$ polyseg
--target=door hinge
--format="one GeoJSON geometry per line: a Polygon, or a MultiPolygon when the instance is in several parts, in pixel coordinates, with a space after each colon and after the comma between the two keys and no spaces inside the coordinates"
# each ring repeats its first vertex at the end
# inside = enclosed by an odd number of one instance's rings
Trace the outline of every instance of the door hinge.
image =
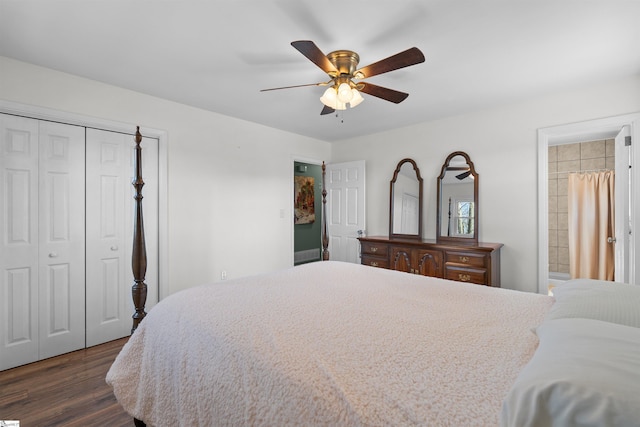
{"type": "Polygon", "coordinates": [[[625,146],[631,146],[631,140],[632,140],[631,136],[625,136],[625,146]]]}

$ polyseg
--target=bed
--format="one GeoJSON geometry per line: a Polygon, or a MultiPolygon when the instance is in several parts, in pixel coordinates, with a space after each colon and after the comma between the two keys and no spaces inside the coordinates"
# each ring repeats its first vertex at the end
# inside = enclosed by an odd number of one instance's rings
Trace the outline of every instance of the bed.
{"type": "Polygon", "coordinates": [[[503,397],[537,347],[537,337],[530,331],[541,322],[552,302],[549,297],[466,284],[334,261],[307,264],[283,271],[192,288],[168,297],[151,310],[123,349],[107,378],[126,411],[152,425],[364,425],[497,425],[503,397]]]}
{"type": "Polygon", "coordinates": [[[326,260],[266,274],[193,287],[167,297],[146,314],[138,296],[144,294],[144,269],[138,267],[135,330],[109,370],[106,379],[123,408],[135,418],[136,425],[165,426],[378,426],[412,425],[441,426],[640,425],[640,288],[630,285],[579,280],[562,287],[554,297],[414,275],[391,270],[326,260]]]}

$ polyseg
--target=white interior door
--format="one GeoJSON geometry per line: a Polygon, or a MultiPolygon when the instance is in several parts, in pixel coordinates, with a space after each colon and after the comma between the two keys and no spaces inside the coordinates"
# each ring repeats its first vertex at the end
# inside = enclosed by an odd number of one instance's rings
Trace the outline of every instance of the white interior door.
{"type": "Polygon", "coordinates": [[[327,188],[327,202],[328,212],[326,220],[329,239],[329,245],[330,259],[355,263],[360,263],[358,231],[365,229],[365,161],[361,161],[332,164],[327,165],[325,181],[327,188]]]}
{"type": "MultiPolygon", "coordinates": [[[[133,307],[131,293],[133,282],[131,263],[134,206],[133,201],[134,190],[132,185],[134,140],[132,135],[93,129],[87,129],[87,262],[87,347],[130,335],[132,324],[133,307]]],[[[145,281],[148,285],[147,310],[157,301],[158,291],[158,152],[157,140],[144,138],[142,143],[143,151],[143,179],[145,183],[143,190],[143,206],[147,255],[147,273],[145,281]]]]}
{"type": "Polygon", "coordinates": [[[630,232],[630,188],[629,171],[630,165],[629,146],[626,146],[626,137],[630,135],[630,126],[624,126],[615,138],[615,262],[614,281],[629,283],[629,276],[630,232]]]}
{"type": "Polygon", "coordinates": [[[40,359],[46,358],[76,350],[85,347],[85,238],[84,234],[85,216],[85,178],[84,174],[85,138],[83,127],[44,121],[39,121],[39,128],[39,170],[39,291],[40,359]]]}
{"type": "Polygon", "coordinates": [[[87,128],[87,152],[86,157],[87,179],[87,223],[86,228],[87,250],[86,265],[87,271],[86,306],[87,347],[126,336],[130,315],[127,311],[125,274],[127,267],[125,255],[125,216],[128,211],[125,207],[125,188],[129,163],[126,142],[128,135],[87,128]]]}
{"type": "Polygon", "coordinates": [[[0,224],[0,299],[2,305],[0,335],[0,369],[5,369],[85,347],[84,314],[84,128],[2,114],[0,118],[1,171],[0,224]]]}
{"type": "Polygon", "coordinates": [[[0,371],[39,359],[38,320],[38,167],[38,121],[4,114],[0,114],[0,227],[0,341],[0,371]]]}
{"type": "MultiPolygon", "coordinates": [[[[5,114],[0,114],[0,370],[6,369],[128,335],[132,324],[133,305],[131,299],[132,274],[131,263],[133,224],[133,136],[5,114]],[[85,137],[85,130],[93,138],[91,144],[85,137]]],[[[158,139],[143,138],[143,203],[147,256],[147,312],[158,300],[159,259],[159,196],[158,139]]]]}

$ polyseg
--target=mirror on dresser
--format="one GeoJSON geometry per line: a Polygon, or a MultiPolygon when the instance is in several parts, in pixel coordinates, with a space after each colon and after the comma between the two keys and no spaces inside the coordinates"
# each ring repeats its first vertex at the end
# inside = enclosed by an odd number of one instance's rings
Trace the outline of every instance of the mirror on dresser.
{"type": "Polygon", "coordinates": [[[478,242],[478,176],[468,155],[463,152],[454,152],[447,158],[437,181],[438,191],[437,239],[425,239],[421,238],[422,224],[422,182],[418,169],[413,160],[405,159],[398,164],[391,183],[390,224],[390,236],[373,236],[359,237],[361,248],[361,264],[373,267],[389,269],[414,274],[495,287],[500,287],[500,250],[503,245],[499,243],[478,242]],[[418,234],[403,234],[408,230],[402,228],[401,221],[394,224],[394,219],[403,214],[401,207],[397,200],[403,200],[399,195],[404,192],[397,179],[406,172],[412,172],[411,177],[415,176],[418,187],[418,222],[412,225],[418,229],[418,234]],[[454,200],[459,201],[460,212],[456,217],[456,223],[449,226],[449,197],[453,208],[454,200]],[[451,187],[460,185],[460,192],[451,187]],[[470,185],[461,184],[469,181],[470,185]],[[441,222],[446,223],[443,228],[441,222]]]}
{"type": "Polygon", "coordinates": [[[423,181],[421,177],[419,169],[415,161],[409,158],[405,158],[399,162],[394,172],[390,185],[389,234],[391,238],[420,239],[422,235],[422,209],[423,181]]]}
{"type": "Polygon", "coordinates": [[[478,243],[478,185],[479,177],[469,156],[465,152],[457,151],[452,153],[446,158],[437,181],[437,232],[436,237],[438,242],[478,243]]]}

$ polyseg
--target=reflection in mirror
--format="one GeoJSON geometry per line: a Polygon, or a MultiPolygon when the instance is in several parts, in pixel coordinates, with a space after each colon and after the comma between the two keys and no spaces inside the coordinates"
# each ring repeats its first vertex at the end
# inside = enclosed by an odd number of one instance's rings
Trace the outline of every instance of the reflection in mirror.
{"type": "Polygon", "coordinates": [[[450,155],[443,166],[441,174],[438,180],[438,239],[443,240],[468,239],[477,242],[477,202],[478,176],[474,169],[473,164],[466,153],[456,152],[450,155]]]}
{"type": "Polygon", "coordinates": [[[422,179],[420,175],[418,167],[412,159],[404,159],[398,164],[391,182],[390,205],[390,237],[420,238],[422,230],[422,179]]]}
{"type": "Polygon", "coordinates": [[[394,213],[393,232],[399,234],[418,234],[419,198],[419,187],[416,175],[410,163],[404,163],[401,168],[394,186],[394,213]]]}

